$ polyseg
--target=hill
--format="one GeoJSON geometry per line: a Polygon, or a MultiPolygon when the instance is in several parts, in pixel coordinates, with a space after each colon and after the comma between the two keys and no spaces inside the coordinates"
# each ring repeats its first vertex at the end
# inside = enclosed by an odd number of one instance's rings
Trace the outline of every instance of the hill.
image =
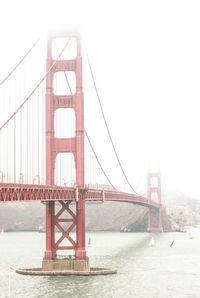
{"type": "MultiPolygon", "coordinates": [[[[127,203],[107,202],[101,203],[94,203],[86,204],[86,231],[118,231],[126,229],[135,232],[146,231],[147,227],[147,208],[140,206],[127,203]]],[[[39,226],[45,227],[45,205],[38,202],[22,202],[18,203],[0,203],[0,229],[4,229],[6,231],[38,231],[39,226]]],[[[163,223],[165,231],[174,231],[182,229],[186,226],[193,226],[200,225],[200,202],[196,199],[182,194],[178,195],[174,193],[168,193],[165,199],[168,205],[167,204],[166,212],[163,212],[163,223]]]]}

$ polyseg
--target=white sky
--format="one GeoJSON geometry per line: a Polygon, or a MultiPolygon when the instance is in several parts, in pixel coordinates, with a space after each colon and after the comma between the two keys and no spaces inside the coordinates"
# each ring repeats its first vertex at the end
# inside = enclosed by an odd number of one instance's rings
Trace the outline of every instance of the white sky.
{"type": "MultiPolygon", "coordinates": [[[[112,135],[118,152],[128,176],[133,186],[137,186],[139,178],[143,175],[143,181],[149,164],[160,167],[165,185],[165,189],[174,189],[199,197],[200,193],[199,183],[200,179],[200,143],[199,139],[200,125],[200,31],[200,1],[173,0],[165,1],[160,0],[156,1],[143,0],[133,1],[35,1],[7,1],[2,0],[0,14],[1,41],[0,58],[0,79],[7,72],[26,51],[40,33],[45,31],[49,27],[63,27],[80,25],[83,37],[88,50],[100,94],[112,135]]],[[[92,82],[86,74],[84,85],[85,94],[91,94],[92,82]]],[[[96,116],[88,103],[86,113],[95,121],[96,116]]],[[[102,144],[100,136],[95,142],[96,146],[107,151],[102,144]]],[[[92,137],[98,132],[90,128],[92,137]]],[[[111,171],[111,177],[115,172],[115,168],[111,171]]],[[[109,153],[107,159],[106,164],[109,160],[109,153]]],[[[86,120],[87,126],[90,120],[86,120]]]]}

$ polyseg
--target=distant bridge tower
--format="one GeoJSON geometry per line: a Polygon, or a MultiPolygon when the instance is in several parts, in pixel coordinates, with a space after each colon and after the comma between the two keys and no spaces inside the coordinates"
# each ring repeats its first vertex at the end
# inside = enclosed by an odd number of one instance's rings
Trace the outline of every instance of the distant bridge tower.
{"type": "Polygon", "coordinates": [[[160,172],[153,172],[155,173],[148,172],[148,200],[157,200],[160,206],[159,209],[156,209],[152,207],[149,207],[148,214],[148,226],[147,230],[150,232],[163,232],[162,219],[162,205],[161,186],[161,179],[160,172]]]}
{"type": "Polygon", "coordinates": [[[54,175],[56,156],[60,153],[72,153],[74,157],[76,172],[76,199],[75,197],[76,213],[69,208],[72,201],[57,201],[60,207],[59,211],[55,214],[55,201],[50,201],[46,203],[46,249],[43,264],[43,270],[49,271],[58,270],[89,270],[89,261],[86,255],[85,244],[85,197],[79,188],[84,188],[85,181],[84,180],[84,112],[82,82],[82,68],[81,45],[79,34],[78,32],[64,32],[54,33],[49,36],[47,48],[47,71],[51,69],[48,75],[46,83],[46,185],[54,185],[54,175]],[[54,134],[54,116],[56,109],[66,109],[70,108],[74,110],[76,122],[75,137],[71,138],[56,138],[54,134]],[[77,49],[77,55],[75,59],[71,60],[60,60],[54,61],[52,57],[52,41],[56,38],[70,38],[72,37],[76,39],[77,49]],[[56,72],[66,72],[71,71],[75,73],[76,81],[76,90],[75,94],[65,95],[54,95],[53,79],[56,72]],[[57,250],[67,251],[71,250],[75,252],[74,258],[57,259],[57,250]],[[55,226],[62,232],[60,237],[56,242],[55,237],[55,226]],[[75,228],[76,230],[76,240],[72,239],[70,232],[75,228]],[[64,229],[61,225],[64,223],[68,224],[68,228],[64,229]],[[68,244],[62,245],[67,239],[68,244]],[[62,217],[67,213],[67,218],[62,217]],[[54,66],[50,66],[55,62],[54,66]]]}

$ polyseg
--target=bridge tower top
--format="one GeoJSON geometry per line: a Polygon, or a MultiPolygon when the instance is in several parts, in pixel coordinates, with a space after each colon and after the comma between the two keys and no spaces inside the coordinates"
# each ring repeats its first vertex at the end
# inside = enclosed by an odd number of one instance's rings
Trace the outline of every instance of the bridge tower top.
{"type": "Polygon", "coordinates": [[[85,183],[84,178],[84,103],[82,85],[82,68],[81,45],[80,36],[78,31],[71,32],[67,31],[62,31],[60,32],[51,32],[49,35],[47,45],[47,72],[50,68],[46,83],[46,185],[54,185],[54,173],[56,157],[58,153],[72,153],[75,161],[76,175],[76,185],[83,188],[85,183]],[[75,138],[55,138],[55,133],[54,116],[56,109],[69,109],[69,108],[73,109],[75,113],[75,138]],[[52,43],[54,39],[59,38],[68,38],[67,45],[72,37],[76,39],[77,53],[76,59],[64,60],[59,59],[54,63],[54,67],[52,69],[51,67],[53,63],[52,52],[52,43]],[[63,95],[58,95],[54,94],[54,77],[57,72],[64,72],[67,81],[67,72],[74,72],[76,80],[76,90],[75,94],[63,95]]]}

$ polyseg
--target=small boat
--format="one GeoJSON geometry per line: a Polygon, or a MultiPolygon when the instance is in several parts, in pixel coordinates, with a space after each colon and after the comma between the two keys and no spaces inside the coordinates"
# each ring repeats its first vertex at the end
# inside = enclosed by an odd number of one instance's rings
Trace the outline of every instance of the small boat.
{"type": "Polygon", "coordinates": [[[45,233],[45,231],[43,227],[44,226],[39,226],[38,228],[38,232],[41,233],[45,233]]]}
{"type": "Polygon", "coordinates": [[[172,247],[175,241],[175,239],[172,239],[174,240],[170,243],[170,247],[172,247]]]}
{"type": "Polygon", "coordinates": [[[193,239],[193,237],[192,233],[189,233],[189,239],[193,239]]]}
{"type": "Polygon", "coordinates": [[[149,243],[150,248],[151,247],[155,246],[155,242],[154,237],[152,237],[149,243]]]}
{"type": "Polygon", "coordinates": [[[89,238],[87,246],[90,247],[91,245],[91,238],[89,238]]]}

